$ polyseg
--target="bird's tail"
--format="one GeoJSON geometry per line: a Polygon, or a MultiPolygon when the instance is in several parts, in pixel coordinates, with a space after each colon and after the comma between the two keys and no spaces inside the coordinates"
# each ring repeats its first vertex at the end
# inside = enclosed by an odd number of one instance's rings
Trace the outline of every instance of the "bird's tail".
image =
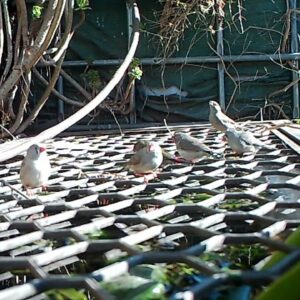
{"type": "Polygon", "coordinates": [[[121,167],[120,172],[127,171],[129,171],[129,168],[127,164],[125,162],[123,166],[122,164],[122,169],[121,167]]]}
{"type": "Polygon", "coordinates": [[[162,153],[164,158],[170,160],[176,161],[176,159],[175,155],[173,155],[165,150],[163,149],[162,148],[162,153]]]}

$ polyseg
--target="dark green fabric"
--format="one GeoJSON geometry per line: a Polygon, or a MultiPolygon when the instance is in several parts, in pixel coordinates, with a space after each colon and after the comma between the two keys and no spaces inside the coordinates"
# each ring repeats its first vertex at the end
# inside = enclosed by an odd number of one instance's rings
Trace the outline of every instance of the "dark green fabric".
{"type": "Polygon", "coordinates": [[[81,59],[88,61],[99,59],[107,59],[124,58],[128,48],[128,32],[127,25],[126,2],[123,0],[89,0],[90,4],[91,10],[86,10],[86,19],[82,26],[77,30],[71,43],[67,58],[76,60],[81,59]]]}
{"type": "MultiPolygon", "coordinates": [[[[137,90],[136,97],[137,110],[139,119],[145,121],[161,121],[165,117],[175,122],[184,121],[208,121],[208,101],[212,99],[218,100],[218,79],[217,64],[207,64],[152,66],[142,66],[143,74],[141,82],[137,82],[138,87],[144,86],[158,88],[176,86],[187,92],[188,96],[184,98],[173,96],[164,97],[144,96],[137,90]]],[[[225,1],[232,4],[226,7],[226,21],[224,25],[224,48],[225,54],[231,55],[262,53],[276,53],[281,39],[285,20],[286,0],[248,0],[243,2],[242,21],[243,29],[240,24],[236,1],[225,1]]],[[[68,53],[68,59],[82,59],[87,61],[98,59],[124,58],[128,50],[127,17],[125,0],[91,0],[90,5],[93,9],[88,11],[86,21],[75,35],[68,53]]],[[[233,118],[240,118],[257,115],[264,103],[267,95],[286,86],[291,80],[291,73],[272,62],[236,63],[232,65],[226,64],[228,74],[225,75],[225,88],[227,105],[234,93],[228,112],[233,118]],[[232,79],[236,80],[237,86],[233,83],[232,79]]],[[[142,31],[140,43],[136,54],[137,58],[158,57],[158,44],[155,35],[159,31],[158,22],[159,16],[156,11],[162,11],[162,5],[159,1],[149,0],[139,0],[138,4],[142,19],[142,31]]],[[[194,25],[187,31],[179,46],[179,51],[172,55],[177,57],[215,55],[211,48],[216,48],[216,35],[206,30],[208,25],[201,27],[194,25]]],[[[276,103],[284,103],[286,113],[291,116],[292,109],[291,104],[292,95],[290,90],[283,95],[274,99],[276,103]]],[[[109,73],[106,67],[102,75],[106,80],[109,73]]],[[[74,68],[69,71],[76,75],[78,68],[74,68]]],[[[210,24],[211,19],[207,19],[205,23],[210,24]]],[[[100,74],[104,68],[98,67],[100,74]]]]}

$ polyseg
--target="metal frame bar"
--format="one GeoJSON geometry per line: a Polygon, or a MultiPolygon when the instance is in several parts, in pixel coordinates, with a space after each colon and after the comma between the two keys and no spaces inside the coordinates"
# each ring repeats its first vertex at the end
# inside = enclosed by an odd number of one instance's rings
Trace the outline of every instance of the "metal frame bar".
{"type": "MultiPolygon", "coordinates": [[[[57,117],[58,122],[62,122],[60,121],[64,120],[64,101],[60,100],[58,100],[58,119],[57,117]]],[[[59,76],[57,83],[57,88],[59,92],[59,93],[63,94],[64,89],[63,84],[64,86],[63,81],[64,81],[62,76],[59,76]]]]}
{"type": "MultiPolygon", "coordinates": [[[[140,60],[143,65],[158,65],[162,63],[167,64],[189,64],[212,63],[218,63],[222,61],[231,63],[236,62],[252,62],[275,61],[300,60],[300,53],[287,53],[285,54],[260,54],[238,55],[232,55],[210,56],[186,57],[179,57],[163,59],[164,58],[141,58],[140,60]]],[[[65,61],[63,64],[64,67],[84,67],[88,65],[91,66],[110,66],[118,65],[124,61],[121,59],[106,59],[102,60],[96,60],[89,62],[82,60],[65,61]]],[[[43,66],[42,62],[38,66],[43,66]]]]}
{"type": "MultiPolygon", "coordinates": [[[[130,98],[130,104],[129,102],[130,110],[130,124],[132,124],[136,123],[136,117],[135,98],[135,94],[134,92],[135,88],[135,84],[134,82],[129,96],[130,98]]],[[[131,42],[132,36],[133,30],[132,32],[133,20],[131,4],[127,2],[126,3],[127,14],[128,36],[128,49],[129,49],[131,42]]]]}

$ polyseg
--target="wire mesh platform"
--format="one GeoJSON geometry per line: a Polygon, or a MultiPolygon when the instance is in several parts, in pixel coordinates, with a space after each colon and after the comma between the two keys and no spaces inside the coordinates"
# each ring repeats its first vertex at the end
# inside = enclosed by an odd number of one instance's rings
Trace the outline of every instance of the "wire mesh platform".
{"type": "Polygon", "coordinates": [[[176,149],[168,132],[162,129],[127,132],[123,137],[118,134],[91,136],[74,136],[52,139],[46,144],[53,171],[50,178],[47,192],[36,191],[36,195],[31,199],[26,199],[16,191],[21,189],[19,174],[22,157],[17,157],[0,165],[0,260],[0,299],[45,299],[50,297],[47,293],[56,289],[81,289],[88,299],[117,299],[103,283],[108,283],[121,276],[127,275],[138,266],[156,266],[174,273],[183,265],[192,270],[188,279],[178,271],[178,277],[183,276],[186,283],[170,282],[164,296],[170,299],[209,298],[212,292],[234,286],[246,285],[260,287],[268,284],[287,270],[300,258],[300,249],[284,244],[283,239],[300,224],[300,156],[285,144],[278,136],[269,131],[262,131],[260,124],[248,125],[264,142],[277,146],[274,150],[261,150],[255,155],[235,156],[217,133],[208,126],[183,127],[179,128],[206,142],[211,148],[225,153],[224,159],[219,160],[208,158],[195,164],[166,162],[162,165],[157,178],[153,178],[146,184],[143,178],[121,169],[132,154],[133,145],[139,138],[157,141],[166,150],[174,154],[176,149]],[[284,260],[269,271],[257,271],[255,266],[275,249],[288,253],[284,260]],[[246,260],[250,258],[249,251],[257,246],[261,253],[250,262],[241,266],[242,254],[247,251],[246,260]],[[230,262],[238,272],[233,274],[225,270],[224,265],[230,262]]]}

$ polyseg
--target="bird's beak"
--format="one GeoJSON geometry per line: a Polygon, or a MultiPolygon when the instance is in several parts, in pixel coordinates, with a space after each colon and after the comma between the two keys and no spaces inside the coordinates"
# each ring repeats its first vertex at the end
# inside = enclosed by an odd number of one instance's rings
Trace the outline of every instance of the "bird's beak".
{"type": "Polygon", "coordinates": [[[46,148],[44,147],[40,147],[40,152],[42,152],[46,151],[46,148]]]}

